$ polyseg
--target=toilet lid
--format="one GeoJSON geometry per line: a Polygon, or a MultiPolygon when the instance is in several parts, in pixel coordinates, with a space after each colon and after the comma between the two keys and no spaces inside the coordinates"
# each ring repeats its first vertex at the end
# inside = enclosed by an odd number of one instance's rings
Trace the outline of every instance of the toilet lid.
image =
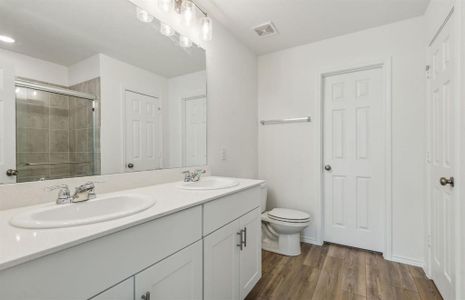
{"type": "Polygon", "coordinates": [[[295,210],[282,208],[275,208],[268,212],[268,216],[273,219],[284,221],[301,222],[306,222],[310,220],[310,216],[307,213],[295,210]]]}

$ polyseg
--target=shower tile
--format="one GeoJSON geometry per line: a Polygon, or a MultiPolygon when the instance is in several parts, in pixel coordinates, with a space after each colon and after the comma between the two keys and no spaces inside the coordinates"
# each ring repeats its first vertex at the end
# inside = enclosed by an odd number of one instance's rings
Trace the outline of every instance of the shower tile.
{"type": "Polygon", "coordinates": [[[69,153],[76,152],[76,131],[78,130],[73,129],[71,130],[69,130],[69,153]]]}
{"type": "Polygon", "coordinates": [[[57,108],[59,108],[69,110],[69,97],[64,95],[54,94],[50,94],[50,107],[57,108]]]}
{"type": "Polygon", "coordinates": [[[71,172],[71,175],[76,176],[83,176],[92,175],[92,171],[91,164],[89,163],[81,163],[83,164],[79,164],[73,165],[71,172]]]}
{"type": "Polygon", "coordinates": [[[69,134],[68,130],[50,130],[50,151],[53,152],[69,152],[69,134]]]}
{"type": "Polygon", "coordinates": [[[49,151],[49,134],[48,129],[23,128],[22,128],[17,128],[17,151],[25,153],[44,153],[49,151]]]}
{"type": "Polygon", "coordinates": [[[89,107],[87,102],[90,102],[87,100],[78,99],[75,103],[74,112],[74,128],[79,129],[89,128],[91,126],[89,122],[89,107]]]}
{"type": "Polygon", "coordinates": [[[28,90],[27,96],[27,100],[23,102],[25,104],[25,108],[22,112],[23,114],[19,127],[24,128],[49,128],[49,93],[42,92],[40,91],[28,90]]]}
{"type": "Polygon", "coordinates": [[[48,163],[49,161],[49,154],[47,153],[17,153],[16,157],[17,161],[16,163],[17,163],[18,168],[24,167],[28,163],[48,163]]]}
{"type": "Polygon", "coordinates": [[[74,143],[75,151],[73,152],[88,152],[88,129],[79,129],[75,130],[75,145],[74,143]]]}

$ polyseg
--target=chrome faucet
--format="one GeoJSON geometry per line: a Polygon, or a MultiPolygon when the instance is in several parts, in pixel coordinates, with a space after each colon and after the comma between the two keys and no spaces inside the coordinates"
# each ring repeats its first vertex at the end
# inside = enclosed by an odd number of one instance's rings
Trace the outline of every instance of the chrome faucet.
{"type": "Polygon", "coordinates": [[[96,198],[95,187],[95,186],[94,182],[87,182],[75,188],[75,191],[72,197],[73,198],[72,202],[74,203],[81,202],[96,198]]]}
{"type": "Polygon", "coordinates": [[[69,188],[67,184],[58,184],[60,185],[56,185],[47,187],[47,189],[48,191],[59,190],[57,199],[56,200],[56,204],[62,205],[60,204],[68,204],[72,202],[72,197],[71,197],[69,188]]]}
{"type": "Polygon", "coordinates": [[[96,198],[95,187],[94,182],[88,182],[75,188],[73,195],[71,195],[70,190],[67,184],[61,184],[53,186],[47,187],[47,190],[51,191],[55,190],[59,190],[57,199],[55,204],[63,204],[76,203],[85,201],[96,198]]]}
{"type": "Polygon", "coordinates": [[[206,171],[202,169],[197,169],[193,171],[187,170],[183,172],[181,172],[185,175],[184,182],[196,182],[200,180],[201,176],[201,175],[206,173],[206,171]]]}

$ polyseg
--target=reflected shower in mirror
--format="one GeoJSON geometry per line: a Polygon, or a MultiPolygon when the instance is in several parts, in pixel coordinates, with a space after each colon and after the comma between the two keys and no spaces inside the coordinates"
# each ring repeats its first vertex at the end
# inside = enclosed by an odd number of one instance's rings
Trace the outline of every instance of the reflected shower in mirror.
{"type": "Polygon", "coordinates": [[[168,37],[160,33],[160,23],[155,19],[150,22],[142,22],[136,18],[136,7],[127,0],[68,0],[54,1],[2,0],[0,4],[0,34],[11,36],[16,42],[0,44],[0,158],[0,184],[84,176],[206,165],[206,123],[207,101],[205,51],[194,44],[190,47],[181,47],[178,33],[168,37]]]}

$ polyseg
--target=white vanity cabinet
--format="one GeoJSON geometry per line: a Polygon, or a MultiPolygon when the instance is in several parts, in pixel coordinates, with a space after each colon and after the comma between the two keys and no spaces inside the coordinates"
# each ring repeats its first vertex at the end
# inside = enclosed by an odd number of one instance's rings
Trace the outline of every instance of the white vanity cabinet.
{"type": "Polygon", "coordinates": [[[212,207],[204,206],[204,229],[215,228],[208,222],[215,222],[222,225],[218,214],[224,214],[223,222],[227,222],[232,218],[239,217],[204,237],[204,300],[229,300],[244,299],[261,277],[261,224],[258,192],[252,189],[223,198],[216,202],[211,203],[212,207]],[[241,203],[236,208],[228,207],[233,203],[241,203]],[[214,214],[211,219],[209,214],[214,214]]]}
{"type": "Polygon", "coordinates": [[[140,223],[61,250],[0,271],[0,299],[28,300],[33,299],[152,300],[158,299],[169,300],[209,300],[244,299],[261,277],[261,237],[260,204],[260,188],[255,185],[164,216],[150,221],[140,223]]]}
{"type": "Polygon", "coordinates": [[[96,296],[91,298],[90,300],[134,300],[134,277],[132,277],[128,279],[107,290],[96,296]]]}
{"type": "Polygon", "coordinates": [[[141,272],[135,276],[135,298],[149,300],[161,299],[166,300],[202,300],[202,241],[199,241],[194,244],[186,248],[141,272]]]}
{"type": "Polygon", "coordinates": [[[202,300],[202,241],[198,241],[161,261],[117,285],[90,299],[91,300],[125,300],[144,299],[149,300],[153,299],[174,300],[202,300]]]}

